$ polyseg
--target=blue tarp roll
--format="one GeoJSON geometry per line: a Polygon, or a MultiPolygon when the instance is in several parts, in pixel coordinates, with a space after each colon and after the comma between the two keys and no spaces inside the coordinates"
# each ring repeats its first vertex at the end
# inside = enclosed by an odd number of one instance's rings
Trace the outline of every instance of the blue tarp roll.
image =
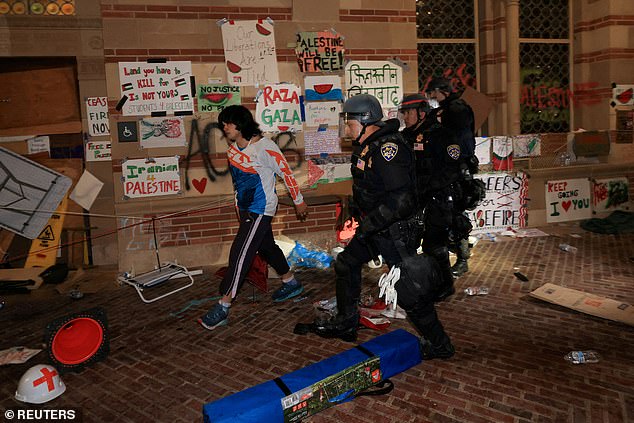
{"type": "MultiPolygon", "coordinates": [[[[203,406],[204,422],[209,423],[284,422],[284,418],[281,399],[286,396],[275,382],[271,380],[236,393],[203,406]]],[[[422,361],[419,346],[419,338],[404,330],[399,329],[375,338],[360,345],[375,355],[380,357],[380,362],[382,378],[387,379],[418,364],[422,361]]],[[[368,359],[368,355],[356,347],[283,376],[280,378],[291,392],[296,392],[339,372],[368,359]]]]}

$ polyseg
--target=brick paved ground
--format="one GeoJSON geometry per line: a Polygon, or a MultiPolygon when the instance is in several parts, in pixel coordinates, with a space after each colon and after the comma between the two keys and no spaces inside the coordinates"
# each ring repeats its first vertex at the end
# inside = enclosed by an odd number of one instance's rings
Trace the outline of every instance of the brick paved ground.
{"type": "MultiPolygon", "coordinates": [[[[560,232],[559,236],[491,242],[481,241],[476,247],[469,274],[456,282],[459,289],[473,284],[491,288],[489,296],[468,297],[460,293],[438,307],[440,315],[456,346],[457,354],[452,360],[425,362],[393,378],[395,390],[384,397],[365,397],[331,408],[308,420],[314,422],[630,422],[634,421],[634,327],[583,314],[527,297],[529,292],[547,282],[564,285],[634,304],[634,234],[619,236],[591,234],[572,226],[545,228],[549,232],[560,232]],[[562,359],[566,351],[591,348],[600,352],[603,358],[598,364],[573,366],[562,359]],[[562,240],[578,247],[578,254],[563,253],[556,247],[562,240]],[[516,266],[531,279],[523,283],[512,275],[516,266]],[[581,233],[581,238],[570,237],[570,231],[581,233]]],[[[99,305],[106,308],[110,325],[111,351],[107,359],[81,372],[63,375],[68,391],[45,408],[80,407],[86,422],[182,422],[201,421],[201,405],[351,348],[347,343],[291,334],[296,322],[312,320],[312,301],[329,297],[333,292],[333,271],[306,270],[298,274],[307,286],[307,300],[274,305],[266,295],[250,303],[251,288],[246,287],[232,310],[230,326],[208,333],[194,322],[211,303],[191,307],[179,319],[169,314],[181,310],[189,301],[214,295],[218,280],[207,271],[192,288],[161,301],[146,306],[129,286],[87,294],[82,300],[71,300],[44,288],[29,295],[3,297],[8,304],[0,313],[0,350],[16,345],[34,347],[41,344],[45,325],[53,318],[99,305]]],[[[44,360],[43,352],[25,364],[0,367],[0,405],[1,409],[20,405],[12,398],[19,378],[28,367],[44,360]]],[[[377,279],[376,270],[365,274],[367,292],[377,279]]],[[[378,333],[365,330],[360,332],[360,341],[366,341],[378,333]]],[[[413,330],[407,322],[396,321],[392,327],[413,330]]]]}

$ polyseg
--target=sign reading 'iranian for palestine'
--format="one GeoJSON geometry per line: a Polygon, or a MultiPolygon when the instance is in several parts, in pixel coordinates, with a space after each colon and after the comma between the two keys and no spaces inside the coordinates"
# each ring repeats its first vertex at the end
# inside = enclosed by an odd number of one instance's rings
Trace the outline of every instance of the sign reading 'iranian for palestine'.
{"type": "Polygon", "coordinates": [[[191,83],[191,62],[177,61],[162,63],[126,62],[119,62],[119,71],[121,95],[127,98],[122,109],[123,116],[145,116],[150,115],[154,112],[165,112],[169,114],[188,111],[193,112],[193,101],[191,83]]]}
{"type": "Polygon", "coordinates": [[[135,198],[156,196],[177,194],[181,192],[180,178],[178,161],[178,157],[160,157],[151,160],[141,159],[126,160],[122,164],[123,193],[125,198],[135,198]]]}

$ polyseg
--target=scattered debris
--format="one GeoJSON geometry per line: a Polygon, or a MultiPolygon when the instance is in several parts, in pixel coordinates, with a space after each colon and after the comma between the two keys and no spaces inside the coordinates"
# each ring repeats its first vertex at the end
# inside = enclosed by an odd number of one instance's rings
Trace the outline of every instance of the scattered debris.
{"type": "Polygon", "coordinates": [[[469,296],[484,295],[490,294],[489,293],[489,288],[487,287],[467,287],[469,288],[464,289],[464,293],[469,296]]]}
{"type": "Polygon", "coordinates": [[[0,351],[0,365],[13,364],[20,364],[24,363],[37,354],[43,350],[41,349],[29,349],[25,347],[21,346],[18,346],[0,351]]]}
{"type": "Polygon", "coordinates": [[[514,272],[514,276],[520,280],[524,282],[528,282],[529,280],[529,278],[521,272],[517,271],[518,272],[514,272]]]}

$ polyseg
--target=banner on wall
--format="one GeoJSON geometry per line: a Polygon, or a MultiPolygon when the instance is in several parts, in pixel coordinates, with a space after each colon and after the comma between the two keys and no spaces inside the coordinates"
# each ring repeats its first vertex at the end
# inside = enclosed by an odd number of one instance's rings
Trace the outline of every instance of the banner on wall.
{"type": "Polygon", "coordinates": [[[169,61],[164,63],[124,62],[119,62],[119,72],[121,95],[127,97],[122,109],[122,115],[127,116],[143,116],[158,112],[164,112],[171,114],[178,112],[194,112],[194,102],[192,96],[191,78],[192,74],[190,61],[169,61]]]}
{"type": "Polygon", "coordinates": [[[594,212],[601,212],[617,210],[629,210],[629,180],[625,177],[618,177],[620,178],[600,179],[592,180],[592,202],[594,212]]]}
{"type": "Polygon", "coordinates": [[[491,138],[487,137],[475,137],[476,145],[475,154],[478,159],[480,165],[490,164],[491,160],[491,138]]]}
{"type": "Polygon", "coordinates": [[[241,104],[241,90],[239,86],[235,86],[219,84],[209,84],[205,85],[197,85],[198,112],[221,112],[226,107],[232,105],[237,105],[241,104]]]}
{"type": "Polygon", "coordinates": [[[260,125],[260,129],[264,132],[277,132],[292,131],[297,132],[302,130],[300,98],[300,88],[293,84],[275,84],[265,86],[256,103],[256,120],[260,125]]]}
{"type": "Polygon", "coordinates": [[[242,86],[253,86],[266,83],[273,84],[279,82],[274,33],[274,27],[271,20],[232,21],[230,20],[223,24],[221,28],[228,80],[229,85],[242,86]]]}
{"type": "Polygon", "coordinates": [[[301,32],[297,33],[297,40],[295,50],[298,64],[301,73],[320,72],[336,72],[343,69],[344,57],[343,38],[336,33],[329,31],[322,31],[318,32],[301,32]]]}
{"type": "Polygon", "coordinates": [[[85,149],[85,155],[86,161],[111,161],[111,141],[110,140],[106,141],[90,141],[86,142],[85,149]]]}
{"type": "Polygon", "coordinates": [[[512,152],[513,150],[513,156],[517,158],[532,157],[541,156],[541,134],[527,134],[525,135],[517,135],[512,137],[513,145],[512,152]]]}
{"type": "Polygon", "coordinates": [[[304,81],[305,91],[305,97],[306,101],[338,100],[339,101],[343,100],[343,95],[340,76],[307,76],[304,81]]]}
{"type": "Polygon", "coordinates": [[[592,218],[591,198],[590,181],[586,178],[565,180],[547,181],[545,187],[546,210],[548,223],[576,220],[592,218]]]}
{"type": "Polygon", "coordinates": [[[394,108],[398,107],[403,96],[403,86],[402,67],[388,61],[351,61],[346,65],[344,74],[345,80],[346,94],[347,98],[360,94],[365,93],[375,96],[385,109],[394,108]]]}
{"type": "Polygon", "coordinates": [[[110,135],[108,112],[108,104],[107,97],[92,97],[87,99],[86,102],[89,136],[99,136],[110,135]]]}
{"type": "Polygon", "coordinates": [[[150,159],[132,159],[123,161],[122,166],[122,172],[123,190],[124,198],[140,198],[167,195],[179,194],[181,191],[178,157],[161,157],[150,159]]]}
{"type": "Polygon", "coordinates": [[[339,123],[339,113],[341,110],[341,103],[336,101],[326,101],[324,102],[309,102],[305,103],[305,118],[307,126],[315,126],[324,125],[337,126],[339,123]]]}
{"type": "Polygon", "coordinates": [[[528,179],[525,173],[520,172],[516,174],[506,173],[486,173],[473,175],[484,182],[486,189],[486,196],[480,205],[472,211],[467,212],[473,226],[472,234],[491,232],[499,232],[511,228],[516,229],[525,227],[527,222],[526,197],[528,189],[528,179]]]}
{"type": "Polygon", "coordinates": [[[186,146],[186,138],[184,121],[182,117],[158,117],[156,118],[143,118],[140,123],[140,144],[141,148],[176,147],[186,146]]]}

